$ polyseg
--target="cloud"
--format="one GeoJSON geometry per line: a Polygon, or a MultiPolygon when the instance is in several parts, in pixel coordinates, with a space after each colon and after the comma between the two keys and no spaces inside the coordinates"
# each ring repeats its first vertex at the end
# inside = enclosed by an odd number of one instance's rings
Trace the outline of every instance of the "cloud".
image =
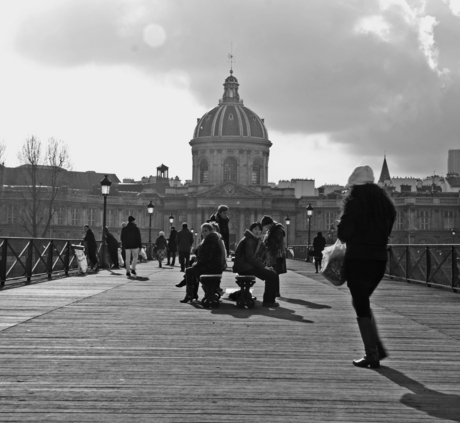
{"type": "Polygon", "coordinates": [[[269,129],[283,134],[304,134],[307,141],[314,134],[327,134],[330,144],[339,144],[348,154],[382,155],[384,149],[393,154],[396,166],[416,173],[433,166],[444,169],[448,149],[458,146],[460,128],[457,113],[460,102],[459,53],[460,19],[454,0],[351,0],[346,2],[337,0],[278,0],[228,1],[202,0],[188,1],[68,0],[54,3],[24,20],[16,40],[16,48],[26,57],[51,66],[73,67],[91,63],[104,65],[127,64],[149,74],[152,78],[167,79],[191,90],[205,108],[212,108],[222,94],[222,84],[230,66],[225,59],[232,41],[235,58],[234,71],[240,83],[240,94],[246,105],[264,118],[269,129]]]}

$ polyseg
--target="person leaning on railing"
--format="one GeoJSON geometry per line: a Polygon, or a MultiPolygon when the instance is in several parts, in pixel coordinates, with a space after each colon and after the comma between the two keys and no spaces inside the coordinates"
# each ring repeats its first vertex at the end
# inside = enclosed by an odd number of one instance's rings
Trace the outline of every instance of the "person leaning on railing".
{"type": "Polygon", "coordinates": [[[365,357],[353,361],[354,366],[378,368],[382,359],[388,356],[379,338],[376,325],[370,306],[370,297],[384,276],[387,258],[387,242],[392,230],[396,214],[395,207],[384,190],[374,183],[374,177],[372,169],[368,166],[360,166],[355,169],[349,178],[347,185],[349,192],[343,203],[343,211],[338,228],[337,234],[339,239],[346,244],[346,249],[344,265],[348,285],[352,298],[357,317],[358,324],[365,349],[365,357]]]}

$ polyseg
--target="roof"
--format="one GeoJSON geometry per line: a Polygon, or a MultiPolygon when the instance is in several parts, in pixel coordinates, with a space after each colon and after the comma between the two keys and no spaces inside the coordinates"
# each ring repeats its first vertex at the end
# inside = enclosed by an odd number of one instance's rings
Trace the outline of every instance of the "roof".
{"type": "Polygon", "coordinates": [[[448,182],[449,186],[454,187],[459,187],[460,189],[460,176],[449,176],[444,179],[448,182]]]}
{"type": "Polygon", "coordinates": [[[385,156],[381,172],[380,177],[378,181],[383,183],[387,180],[391,180],[391,179],[387,163],[386,158],[385,156]]]}

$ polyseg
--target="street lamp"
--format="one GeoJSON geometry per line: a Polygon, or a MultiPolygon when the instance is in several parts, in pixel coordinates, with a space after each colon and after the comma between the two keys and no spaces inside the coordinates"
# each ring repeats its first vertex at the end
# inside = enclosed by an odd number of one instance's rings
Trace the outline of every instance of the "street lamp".
{"type": "Polygon", "coordinates": [[[456,230],[457,229],[453,228],[452,227],[451,232],[453,239],[453,244],[455,244],[455,240],[456,230]]]}
{"type": "Polygon", "coordinates": [[[174,222],[174,217],[172,214],[169,216],[170,230],[171,232],[171,228],[174,222]]]}
{"type": "Polygon", "coordinates": [[[107,197],[109,194],[112,183],[106,174],[100,182],[101,188],[101,192],[104,198],[103,219],[102,243],[101,259],[99,266],[102,268],[108,268],[109,266],[107,259],[107,253],[106,230],[106,211],[107,197]]]}
{"type": "Polygon", "coordinates": [[[309,204],[306,209],[307,210],[308,224],[308,236],[307,255],[308,261],[310,261],[310,257],[309,253],[310,249],[310,243],[311,225],[311,218],[313,214],[313,209],[311,205],[312,204],[309,204]]]}
{"type": "Polygon", "coordinates": [[[153,259],[152,255],[151,238],[151,230],[152,214],[153,216],[155,206],[154,205],[152,201],[151,200],[147,206],[147,211],[149,215],[149,237],[148,256],[148,260],[152,260],[153,259]]]}
{"type": "Polygon", "coordinates": [[[288,247],[288,240],[289,226],[291,222],[291,221],[289,217],[290,216],[286,216],[285,218],[286,228],[287,226],[286,235],[286,250],[288,247]]]}

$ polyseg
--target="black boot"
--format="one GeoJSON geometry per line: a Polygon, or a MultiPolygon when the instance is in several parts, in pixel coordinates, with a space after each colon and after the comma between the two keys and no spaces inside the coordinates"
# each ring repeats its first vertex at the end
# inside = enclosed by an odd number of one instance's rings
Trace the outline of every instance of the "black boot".
{"type": "Polygon", "coordinates": [[[379,368],[380,366],[378,349],[377,348],[377,338],[373,323],[371,318],[367,317],[358,317],[357,319],[359,328],[365,349],[365,356],[358,360],[353,360],[353,365],[358,367],[362,367],[379,368]]]}
{"type": "Polygon", "coordinates": [[[180,283],[175,285],[176,287],[180,288],[186,285],[186,283],[185,276],[184,278],[180,283]]]}
{"type": "Polygon", "coordinates": [[[389,357],[389,355],[384,346],[379,336],[376,323],[375,318],[371,310],[371,318],[374,329],[374,330],[376,336],[376,340],[379,357],[380,361],[388,357],[389,357]]]}

